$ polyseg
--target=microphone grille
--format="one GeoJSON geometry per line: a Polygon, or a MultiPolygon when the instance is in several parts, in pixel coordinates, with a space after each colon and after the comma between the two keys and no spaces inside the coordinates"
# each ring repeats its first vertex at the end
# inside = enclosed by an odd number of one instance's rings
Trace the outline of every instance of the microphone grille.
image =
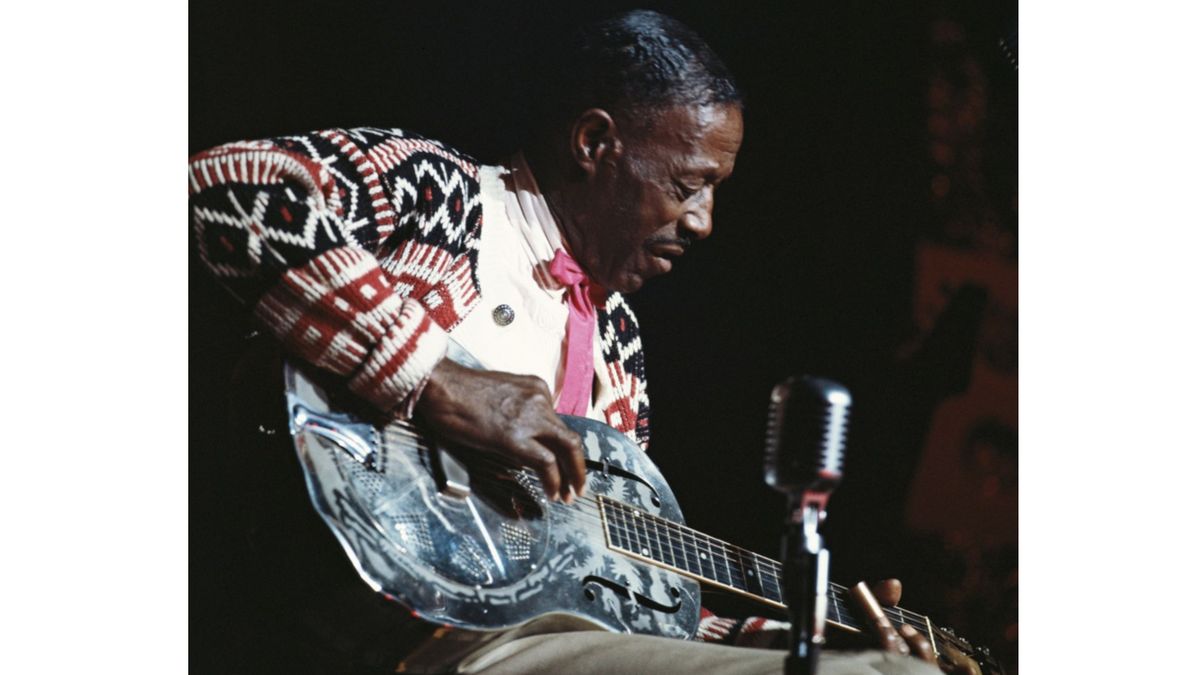
{"type": "Polygon", "coordinates": [[[773,389],[768,411],[764,476],[767,484],[778,490],[786,492],[811,489],[832,489],[841,478],[851,397],[847,389],[835,381],[809,376],[787,378],[773,389]]]}

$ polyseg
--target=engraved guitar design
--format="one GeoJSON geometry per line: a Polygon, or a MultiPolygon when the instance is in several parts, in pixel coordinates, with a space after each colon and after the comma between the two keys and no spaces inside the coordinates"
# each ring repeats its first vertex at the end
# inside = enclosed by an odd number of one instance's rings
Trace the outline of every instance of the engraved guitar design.
{"type": "MultiPolygon", "coordinates": [[[[441,446],[411,423],[395,421],[380,426],[338,407],[329,394],[298,369],[286,365],[285,384],[290,429],[313,505],[337,538],[362,580],[381,597],[399,604],[438,629],[402,665],[406,673],[440,669],[480,644],[539,630],[584,627],[691,639],[700,619],[700,582],[741,594],[783,610],[780,563],[686,527],[675,497],[653,462],[628,438],[598,421],[564,415],[563,421],[584,440],[588,473],[586,495],[569,505],[547,500],[536,474],[484,459],[441,446]]],[[[900,608],[887,609],[893,622],[910,624],[925,634],[941,655],[953,649],[972,657],[987,672],[1003,672],[993,658],[919,614],[900,608]]],[[[843,586],[831,585],[827,622],[835,628],[859,631],[843,586]]],[[[465,365],[475,365],[467,353],[452,346],[452,358],[465,365]]]]}

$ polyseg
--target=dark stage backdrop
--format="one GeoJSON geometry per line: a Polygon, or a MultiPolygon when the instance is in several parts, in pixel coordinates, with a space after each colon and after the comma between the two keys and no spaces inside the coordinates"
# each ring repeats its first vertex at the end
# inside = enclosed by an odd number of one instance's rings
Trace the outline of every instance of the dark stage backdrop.
{"type": "MultiPolygon", "coordinates": [[[[442,140],[488,162],[508,154],[520,118],[522,61],[554,28],[637,5],[662,10],[693,26],[724,57],[747,93],[746,136],[734,176],[717,194],[714,234],[675,268],[631,298],[642,323],[653,409],[652,455],[674,486],[691,525],[766,554],[777,555],[783,500],[761,484],[761,460],[767,396],[773,384],[791,373],[813,373],[841,380],[855,396],[845,483],[831,501],[827,529],[834,581],[898,576],[906,580],[905,605],[933,615],[1016,662],[1016,73],[995,44],[1015,29],[1016,2],[797,3],[713,2],[562,4],[307,0],[210,0],[190,4],[190,148],[193,153],[220,142],[336,126],[397,126],[442,140]]],[[[220,366],[237,347],[231,305],[194,267],[191,272],[192,536],[207,529],[210,426],[226,373],[220,366]]]]}

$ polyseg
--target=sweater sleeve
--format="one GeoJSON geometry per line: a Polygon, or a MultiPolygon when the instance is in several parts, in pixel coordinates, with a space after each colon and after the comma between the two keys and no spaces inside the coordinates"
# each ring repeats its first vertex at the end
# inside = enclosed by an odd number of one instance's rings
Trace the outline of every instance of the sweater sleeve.
{"type": "Polygon", "coordinates": [[[701,609],[701,619],[695,638],[696,640],[736,646],[766,649],[787,649],[791,624],[785,621],[780,621],[754,616],[743,619],[721,617],[713,613],[706,608],[701,609]]]}
{"type": "Polygon", "coordinates": [[[189,166],[190,214],[198,256],[217,279],[252,309],[254,315],[292,355],[343,378],[350,390],[382,411],[408,414],[430,372],[445,354],[448,338],[429,304],[441,305],[444,293],[419,296],[452,272],[453,249],[443,234],[469,226],[468,212],[450,222],[446,206],[453,197],[460,213],[465,194],[452,194],[447,176],[462,169],[431,155],[420,161],[378,161],[380,151],[411,140],[382,132],[371,135],[336,130],[280,139],[228,144],[193,156],[189,166]],[[425,174],[441,178],[431,184],[420,185],[425,174]],[[440,217],[446,227],[432,227],[440,217]],[[396,191],[385,189],[390,180],[396,191]]]}

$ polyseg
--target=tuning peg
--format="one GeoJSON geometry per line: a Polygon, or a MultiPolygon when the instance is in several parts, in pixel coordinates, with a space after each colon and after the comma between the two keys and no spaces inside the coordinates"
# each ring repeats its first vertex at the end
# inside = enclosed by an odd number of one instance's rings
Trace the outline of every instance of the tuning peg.
{"type": "Polygon", "coordinates": [[[957,637],[953,629],[946,627],[942,627],[941,630],[952,637],[957,637]]]}
{"type": "Polygon", "coordinates": [[[985,657],[990,656],[990,649],[985,646],[978,648],[978,652],[985,657]]]}

